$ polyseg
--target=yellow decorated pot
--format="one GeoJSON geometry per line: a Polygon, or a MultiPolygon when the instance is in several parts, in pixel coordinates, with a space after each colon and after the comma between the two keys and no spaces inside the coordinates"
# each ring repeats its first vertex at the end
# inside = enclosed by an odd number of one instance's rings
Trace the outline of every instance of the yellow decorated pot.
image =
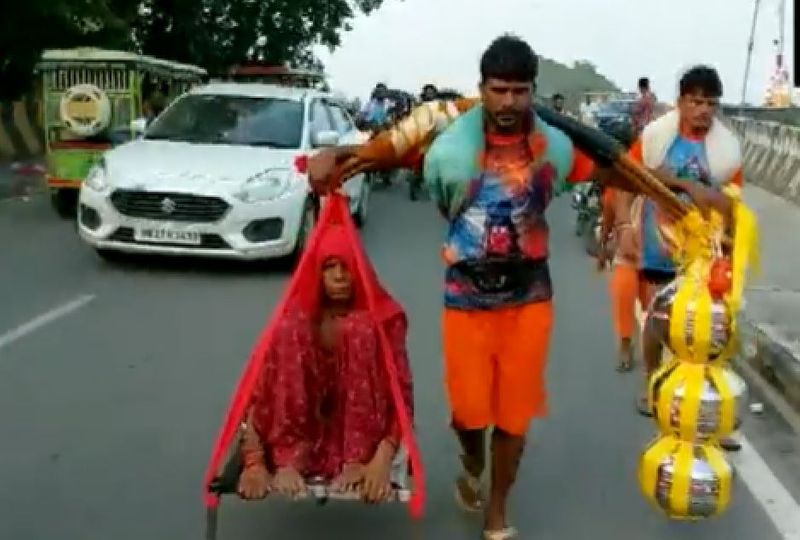
{"type": "Polygon", "coordinates": [[[729,436],[741,423],[746,412],[747,398],[747,387],[743,379],[725,365],[697,365],[684,362],[673,361],[657,372],[651,380],[650,390],[654,416],[662,433],[675,436],[687,442],[703,442],[712,438],[719,439],[729,436]]]}
{"type": "Polygon", "coordinates": [[[670,436],[657,438],[646,450],[641,458],[639,472],[640,486],[646,498],[663,511],[668,517],[678,520],[698,520],[721,514],[727,509],[730,501],[733,473],[733,468],[727,461],[723,451],[715,444],[694,445],[670,436]]]}

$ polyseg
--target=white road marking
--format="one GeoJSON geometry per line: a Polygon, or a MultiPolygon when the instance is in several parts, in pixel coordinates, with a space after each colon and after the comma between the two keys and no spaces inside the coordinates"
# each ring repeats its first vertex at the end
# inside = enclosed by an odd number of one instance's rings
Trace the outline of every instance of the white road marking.
{"type": "Polygon", "coordinates": [[[744,436],[737,437],[742,446],[740,451],[731,453],[730,458],[736,469],[737,473],[745,483],[754,497],[764,509],[783,540],[800,540],[800,505],[778,479],[760,455],[744,436]]]}
{"type": "Polygon", "coordinates": [[[18,340],[48,324],[56,320],[72,313],[83,307],[95,299],[95,295],[83,295],[71,301],[56,307],[13,329],[1,335],[0,336],[0,349],[18,340]]]}

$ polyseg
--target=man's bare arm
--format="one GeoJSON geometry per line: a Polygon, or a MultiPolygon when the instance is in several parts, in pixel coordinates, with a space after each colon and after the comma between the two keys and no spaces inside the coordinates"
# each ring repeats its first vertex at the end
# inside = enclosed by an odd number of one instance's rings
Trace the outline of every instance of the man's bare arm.
{"type": "Polygon", "coordinates": [[[692,181],[686,181],[677,179],[668,172],[663,170],[653,171],[666,186],[673,190],[681,191],[689,195],[697,206],[702,210],[713,209],[720,213],[728,224],[732,222],[733,204],[733,200],[719,190],[707,187],[692,181]]]}
{"type": "Polygon", "coordinates": [[[598,165],[595,169],[594,178],[599,182],[605,186],[629,193],[638,193],[634,186],[612,167],[602,167],[598,165]]]}
{"type": "Polygon", "coordinates": [[[372,170],[384,170],[393,168],[412,167],[418,164],[425,151],[435,135],[448,126],[462,113],[477,104],[477,100],[464,99],[453,102],[430,102],[415,108],[410,115],[404,118],[387,130],[381,132],[365,144],[327,148],[310,157],[308,164],[309,179],[315,192],[323,194],[337,188],[339,183],[357,173],[372,170]]]}

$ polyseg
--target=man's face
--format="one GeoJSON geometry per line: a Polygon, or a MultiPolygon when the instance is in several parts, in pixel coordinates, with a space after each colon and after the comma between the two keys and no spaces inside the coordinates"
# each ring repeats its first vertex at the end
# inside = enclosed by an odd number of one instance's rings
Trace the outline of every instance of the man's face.
{"type": "Polygon", "coordinates": [[[561,98],[556,98],[553,102],[553,106],[556,111],[560,112],[564,110],[564,100],[561,98]]]}
{"type": "Polygon", "coordinates": [[[335,257],[331,257],[324,262],[322,272],[323,286],[326,298],[337,303],[349,301],[352,295],[352,276],[349,270],[343,261],[335,257]]]}
{"type": "Polygon", "coordinates": [[[436,90],[432,88],[426,88],[424,92],[423,98],[427,100],[431,100],[435,99],[436,95],[436,90]]]}
{"type": "Polygon", "coordinates": [[[375,95],[376,99],[382,100],[386,98],[387,96],[387,88],[382,86],[378,86],[375,90],[375,95]]]}
{"type": "Polygon", "coordinates": [[[480,89],[483,105],[491,120],[499,131],[510,132],[518,131],[522,128],[524,119],[529,115],[533,101],[533,84],[529,82],[518,82],[489,78],[480,85],[480,89]]]}
{"type": "Polygon", "coordinates": [[[702,91],[695,91],[682,96],[678,99],[678,107],[682,123],[691,130],[709,130],[719,105],[719,98],[706,96],[702,91]]]}

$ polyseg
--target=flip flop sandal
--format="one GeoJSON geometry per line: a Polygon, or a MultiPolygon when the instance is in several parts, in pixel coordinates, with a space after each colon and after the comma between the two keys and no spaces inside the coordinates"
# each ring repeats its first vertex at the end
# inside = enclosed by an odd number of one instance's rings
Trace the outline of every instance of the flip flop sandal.
{"type": "Polygon", "coordinates": [[[619,372],[631,372],[634,367],[634,356],[633,351],[628,351],[626,354],[620,351],[618,354],[617,365],[616,370],[619,372]]]}
{"type": "Polygon", "coordinates": [[[735,439],[731,438],[725,438],[720,440],[720,445],[725,451],[732,452],[740,451],[742,447],[741,443],[735,439]]]}
{"type": "Polygon", "coordinates": [[[483,506],[482,485],[480,479],[467,474],[462,474],[457,479],[455,485],[455,497],[458,504],[465,512],[482,512],[483,506]]]}
{"type": "Polygon", "coordinates": [[[483,540],[510,540],[514,539],[518,537],[518,531],[512,527],[508,527],[504,529],[491,531],[487,530],[483,531],[483,540]]]}
{"type": "Polygon", "coordinates": [[[653,412],[649,407],[648,399],[645,397],[638,397],[637,400],[637,410],[642,416],[651,417],[653,416],[653,412]]]}

